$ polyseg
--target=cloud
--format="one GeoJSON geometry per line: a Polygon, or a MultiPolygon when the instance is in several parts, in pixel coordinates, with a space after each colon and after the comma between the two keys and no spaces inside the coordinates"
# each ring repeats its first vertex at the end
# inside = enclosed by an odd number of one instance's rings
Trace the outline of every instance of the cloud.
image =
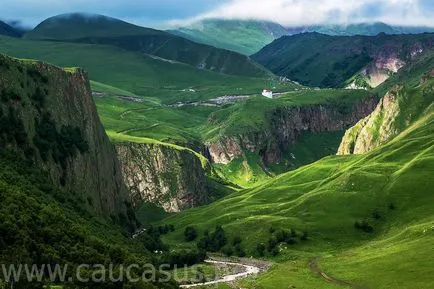
{"type": "MultiPolygon", "coordinates": [[[[200,14],[187,20],[187,23],[210,18],[239,19],[250,19],[274,21],[286,26],[293,26],[330,23],[335,24],[370,22],[381,21],[389,24],[414,26],[418,25],[423,26],[434,26],[434,5],[432,0],[231,0],[205,13],[200,14]]],[[[171,24],[179,24],[183,22],[174,20],[171,24]]]]}
{"type": "Polygon", "coordinates": [[[169,19],[178,18],[182,19],[192,17],[215,7],[223,1],[219,0],[107,0],[103,1],[99,0],[46,0],[42,1],[38,0],[0,0],[0,18],[7,20],[22,20],[25,24],[34,26],[48,17],[66,13],[81,12],[100,14],[122,19],[144,25],[151,23],[156,23],[165,21],[169,19]]]}
{"type": "Polygon", "coordinates": [[[25,25],[35,25],[47,18],[59,14],[77,12],[95,13],[123,19],[141,25],[155,25],[159,23],[184,24],[207,18],[245,19],[256,19],[274,21],[289,26],[330,23],[345,23],[382,21],[390,24],[407,25],[419,25],[434,26],[434,0],[428,0],[107,0],[103,1],[97,0],[0,0],[0,18],[7,20],[22,20],[25,25]]]}

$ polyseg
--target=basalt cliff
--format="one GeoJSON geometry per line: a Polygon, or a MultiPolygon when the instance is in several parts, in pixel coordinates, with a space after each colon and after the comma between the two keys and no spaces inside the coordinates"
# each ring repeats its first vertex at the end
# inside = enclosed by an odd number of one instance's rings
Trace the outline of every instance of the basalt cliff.
{"type": "Polygon", "coordinates": [[[63,199],[70,199],[84,210],[94,215],[107,218],[111,217],[113,221],[129,226],[134,223],[134,215],[129,200],[128,192],[123,182],[122,176],[115,150],[105,132],[98,115],[91,95],[90,86],[86,73],[80,69],[65,70],[45,63],[12,59],[0,54],[0,119],[0,140],[2,149],[12,150],[29,160],[47,176],[48,182],[61,193],[63,199]]]}
{"type": "Polygon", "coordinates": [[[269,113],[269,122],[266,129],[252,133],[228,136],[224,136],[214,141],[207,144],[207,148],[211,161],[218,164],[227,164],[239,157],[242,157],[246,152],[250,152],[259,154],[265,164],[274,164],[279,163],[284,160],[283,155],[288,150],[288,146],[297,142],[300,137],[307,133],[314,134],[328,132],[344,131],[371,113],[377,105],[378,101],[376,97],[369,97],[354,104],[351,109],[347,110],[335,105],[329,104],[279,107],[269,113]]]}

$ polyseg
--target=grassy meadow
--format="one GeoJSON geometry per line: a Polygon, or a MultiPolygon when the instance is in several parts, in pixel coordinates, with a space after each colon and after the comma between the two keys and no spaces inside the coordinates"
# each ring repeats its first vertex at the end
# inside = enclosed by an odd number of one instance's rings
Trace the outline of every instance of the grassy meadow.
{"type": "MultiPolygon", "coordinates": [[[[282,175],[258,187],[236,193],[207,206],[190,210],[168,218],[164,222],[173,223],[178,229],[194,223],[201,235],[207,229],[211,229],[218,224],[223,224],[229,238],[243,235],[243,245],[250,256],[255,254],[255,247],[259,243],[266,243],[270,236],[270,228],[292,228],[309,232],[309,241],[280,248],[280,253],[277,257],[267,256],[276,262],[273,269],[257,278],[241,282],[244,288],[287,288],[286,284],[298,287],[317,284],[318,288],[335,288],[309,272],[308,264],[315,255],[323,258],[318,262],[323,270],[351,283],[373,288],[430,288],[434,285],[427,271],[433,266],[433,251],[426,250],[434,244],[434,225],[431,205],[433,201],[433,178],[434,142],[431,136],[434,132],[434,107],[431,106],[426,115],[397,138],[385,146],[365,155],[337,157],[331,157],[282,175]],[[367,233],[356,229],[354,225],[357,220],[365,220],[373,226],[373,233],[367,233]]],[[[167,236],[165,241],[179,247],[195,246],[191,243],[180,243],[182,230],[167,236]]]]}
{"type": "Polygon", "coordinates": [[[129,91],[142,97],[158,98],[162,103],[171,103],[204,100],[230,94],[260,94],[265,87],[276,86],[276,91],[288,91],[300,87],[290,82],[280,83],[268,77],[260,78],[227,75],[200,69],[181,63],[162,59],[137,52],[128,51],[110,46],[86,44],[80,44],[61,42],[37,41],[17,39],[4,36],[0,36],[0,52],[16,57],[42,60],[63,67],[82,67],[87,71],[91,80],[129,91]],[[187,91],[192,88],[195,92],[187,91]]]}

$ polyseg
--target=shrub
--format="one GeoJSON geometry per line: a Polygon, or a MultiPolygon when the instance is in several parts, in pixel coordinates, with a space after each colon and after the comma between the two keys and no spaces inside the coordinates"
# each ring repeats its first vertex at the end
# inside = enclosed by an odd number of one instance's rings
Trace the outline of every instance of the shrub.
{"type": "Polygon", "coordinates": [[[278,244],[278,240],[277,242],[276,238],[272,237],[268,240],[267,249],[270,253],[278,244]]]}
{"type": "Polygon", "coordinates": [[[380,220],[382,218],[381,214],[379,210],[375,210],[372,214],[372,217],[376,220],[380,220]]]}
{"type": "Polygon", "coordinates": [[[200,249],[213,252],[217,252],[223,248],[227,243],[227,239],[225,233],[223,229],[220,225],[217,225],[214,232],[211,233],[211,234],[207,231],[205,231],[204,237],[199,241],[197,245],[199,249],[200,249]]]}
{"type": "Polygon", "coordinates": [[[242,244],[238,244],[234,246],[234,254],[239,257],[245,257],[246,255],[245,251],[244,250],[241,245],[242,244]]]}
{"type": "Polygon", "coordinates": [[[206,257],[206,253],[204,251],[192,250],[189,251],[183,250],[182,251],[174,252],[165,255],[161,261],[163,263],[170,264],[172,268],[175,266],[192,266],[192,265],[200,263],[204,261],[206,257]]]}
{"type": "Polygon", "coordinates": [[[232,245],[235,246],[242,243],[242,241],[241,237],[237,236],[235,237],[234,237],[232,241],[232,245]]]}
{"type": "Polygon", "coordinates": [[[264,244],[260,243],[262,244],[258,244],[256,247],[256,252],[259,257],[263,257],[265,254],[265,249],[266,249],[264,244]]]}
{"type": "Polygon", "coordinates": [[[279,251],[277,247],[276,247],[274,248],[270,251],[270,254],[273,256],[277,256],[279,253],[279,251]]]}
{"type": "Polygon", "coordinates": [[[367,233],[372,233],[374,231],[374,227],[366,220],[360,220],[355,222],[355,228],[363,231],[367,233]]]}
{"type": "Polygon", "coordinates": [[[197,232],[195,228],[190,226],[189,226],[185,228],[184,234],[185,240],[188,242],[194,241],[197,237],[197,232]]]}
{"type": "Polygon", "coordinates": [[[232,247],[231,246],[227,246],[222,249],[222,253],[226,255],[227,257],[231,257],[234,253],[234,251],[232,247]]]}

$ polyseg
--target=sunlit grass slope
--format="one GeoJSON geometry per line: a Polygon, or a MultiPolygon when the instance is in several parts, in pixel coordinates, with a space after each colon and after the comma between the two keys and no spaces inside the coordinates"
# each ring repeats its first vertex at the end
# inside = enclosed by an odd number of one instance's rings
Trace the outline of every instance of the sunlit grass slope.
{"type": "MultiPolygon", "coordinates": [[[[314,256],[322,257],[319,262],[321,268],[335,277],[366,288],[433,288],[434,282],[428,271],[434,266],[434,212],[432,208],[434,201],[434,107],[432,103],[413,124],[396,138],[384,146],[364,155],[340,157],[331,157],[282,175],[256,188],[236,193],[210,205],[181,213],[165,220],[181,228],[190,225],[196,226],[202,234],[205,229],[211,229],[220,223],[230,236],[242,235],[244,246],[250,254],[254,254],[256,244],[267,242],[270,237],[270,228],[307,230],[310,237],[308,242],[283,247],[280,256],[273,258],[277,263],[273,269],[259,277],[242,283],[242,288],[286,288],[290,285],[299,288],[335,288],[309,271],[308,265],[314,256]],[[354,225],[357,220],[365,220],[373,226],[373,233],[367,233],[356,229],[354,225]]],[[[420,93],[430,97],[433,80],[431,79],[420,88],[420,93]]],[[[182,236],[174,234],[166,240],[179,246],[191,246],[191,244],[178,244],[182,236]]]]}
{"type": "MultiPolygon", "coordinates": [[[[163,102],[193,101],[222,96],[228,94],[258,94],[265,88],[271,86],[272,81],[269,77],[259,78],[232,76],[199,69],[194,67],[176,62],[164,60],[149,56],[139,52],[130,52],[122,49],[109,46],[42,41],[33,41],[0,36],[0,51],[14,57],[37,59],[49,62],[62,67],[83,67],[89,74],[90,79],[102,83],[135,93],[141,96],[158,98],[163,102]],[[195,92],[188,91],[191,87],[195,92]]],[[[276,83],[276,91],[287,91],[299,87],[292,83],[276,83]]]]}

